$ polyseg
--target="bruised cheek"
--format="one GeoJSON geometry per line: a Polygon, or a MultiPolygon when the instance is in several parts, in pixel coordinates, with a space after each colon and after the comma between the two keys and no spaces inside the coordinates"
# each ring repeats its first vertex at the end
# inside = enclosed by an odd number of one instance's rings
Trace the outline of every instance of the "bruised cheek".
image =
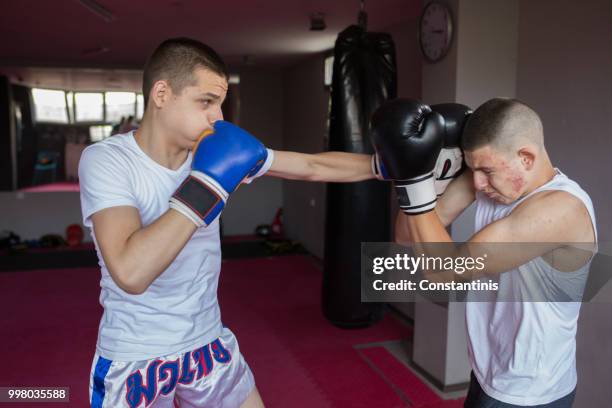
{"type": "Polygon", "coordinates": [[[508,186],[514,194],[520,194],[525,186],[525,181],[523,176],[516,170],[506,165],[504,171],[507,176],[504,184],[508,186]]]}
{"type": "Polygon", "coordinates": [[[499,173],[505,175],[503,182],[504,187],[509,188],[513,194],[520,194],[523,189],[525,185],[525,181],[522,175],[506,161],[502,160],[498,164],[500,169],[499,173]]]}
{"type": "Polygon", "coordinates": [[[521,175],[516,175],[509,178],[509,181],[512,187],[513,192],[517,193],[521,192],[525,184],[525,182],[521,175]]]}

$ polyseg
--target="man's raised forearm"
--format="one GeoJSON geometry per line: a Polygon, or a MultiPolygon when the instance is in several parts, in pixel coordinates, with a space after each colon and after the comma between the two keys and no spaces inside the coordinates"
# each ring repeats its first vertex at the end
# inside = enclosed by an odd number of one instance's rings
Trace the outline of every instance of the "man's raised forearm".
{"type": "Polygon", "coordinates": [[[142,294],[150,285],[170,264],[178,255],[195,231],[197,227],[191,221],[174,210],[169,210],[154,222],[133,232],[123,243],[114,243],[120,246],[113,248],[108,248],[102,243],[101,248],[107,267],[116,284],[122,289],[131,294],[142,294]]]}

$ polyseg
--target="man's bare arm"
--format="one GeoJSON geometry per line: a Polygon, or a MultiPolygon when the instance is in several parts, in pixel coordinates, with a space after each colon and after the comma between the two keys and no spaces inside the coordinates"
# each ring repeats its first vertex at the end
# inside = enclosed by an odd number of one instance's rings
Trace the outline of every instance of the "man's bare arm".
{"type": "Polygon", "coordinates": [[[450,226],[461,213],[475,201],[475,193],[473,181],[473,174],[470,169],[466,169],[461,175],[451,182],[443,194],[438,200],[435,211],[445,227],[450,226]]]}
{"type": "Polygon", "coordinates": [[[573,259],[576,264],[576,269],[590,258],[595,242],[594,233],[590,217],[584,204],[578,198],[564,191],[545,191],[537,194],[526,200],[514,209],[510,215],[488,225],[473,236],[468,242],[468,251],[474,256],[480,256],[480,252],[486,251],[493,254],[488,256],[487,273],[498,273],[513,269],[535,258],[572,243],[581,244],[584,250],[575,249],[573,259]],[[501,246],[497,243],[509,243],[501,246]]]}
{"type": "Polygon", "coordinates": [[[307,154],[283,151],[274,151],[274,160],[270,169],[265,175],[287,179],[324,182],[353,182],[371,179],[374,177],[371,167],[371,155],[359,154],[340,152],[327,152],[315,154],[307,154]]]}
{"type": "Polygon", "coordinates": [[[181,214],[173,210],[167,212],[151,224],[143,228],[137,208],[126,206],[106,208],[92,215],[93,230],[109,273],[117,285],[126,292],[133,294],[142,294],[149,286],[170,264],[176,257],[196,230],[194,223],[181,214]]]}
{"type": "MultiPolygon", "coordinates": [[[[467,169],[463,173],[449,184],[445,192],[438,200],[435,211],[440,221],[444,227],[448,227],[475,199],[475,192],[473,187],[471,170],[467,169]]],[[[400,211],[396,217],[395,230],[395,241],[400,244],[408,246],[414,242],[411,236],[408,224],[408,216],[400,211]]]]}
{"type": "MultiPolygon", "coordinates": [[[[561,191],[550,191],[539,193],[520,204],[510,215],[494,222],[485,227],[477,233],[465,244],[452,251],[452,247],[428,246],[427,242],[453,242],[435,212],[405,218],[407,225],[415,241],[424,243],[423,249],[433,251],[440,251],[444,253],[426,253],[430,256],[454,257],[467,256],[474,258],[480,257],[487,253],[486,269],[482,272],[491,275],[501,273],[515,268],[537,257],[548,253],[566,243],[585,243],[589,244],[594,242],[594,232],[587,210],[581,201],[568,193],[561,191]],[[529,243],[538,243],[530,246],[529,243]]],[[[480,271],[472,271],[464,276],[474,279],[479,276],[480,271]]],[[[588,248],[580,253],[586,261],[589,257],[588,248]]],[[[452,273],[448,278],[453,279],[452,273]]]]}

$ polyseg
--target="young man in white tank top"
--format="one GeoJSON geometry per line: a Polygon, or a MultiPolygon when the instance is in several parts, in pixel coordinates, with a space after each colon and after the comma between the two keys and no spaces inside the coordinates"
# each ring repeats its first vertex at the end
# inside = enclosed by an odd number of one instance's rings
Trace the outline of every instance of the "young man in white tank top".
{"type": "MultiPolygon", "coordinates": [[[[484,103],[467,119],[461,141],[467,169],[436,196],[439,160],[434,168],[431,161],[410,169],[393,163],[394,173],[388,177],[395,180],[401,209],[396,221],[396,241],[401,244],[453,242],[446,229],[473,201],[477,202],[476,233],[455,252],[474,256],[479,244],[509,243],[486,262],[486,275],[515,288],[526,288],[539,273],[548,273],[560,283],[554,288],[564,295],[539,302],[521,301],[518,295],[510,301],[475,301],[466,303],[469,357],[472,367],[471,383],[465,406],[480,408],[530,406],[562,408],[571,406],[575,397],[576,377],[575,338],[581,295],[573,293],[568,272],[578,271],[577,287],[584,284],[584,270],[589,264],[591,252],[566,252],[567,244],[582,243],[595,247],[597,236],[594,211],[590,198],[581,188],[552,165],[544,145],[543,127],[539,116],[525,104],[513,99],[496,98],[484,103]],[[563,259],[553,264],[547,256],[553,249],[563,259]],[[566,270],[559,270],[559,264],[570,265],[566,270]],[[522,243],[541,243],[537,245],[518,245],[522,243]]],[[[412,119],[412,134],[386,135],[394,149],[378,146],[377,150],[383,162],[416,162],[407,152],[418,150],[421,157],[428,154],[439,158],[439,117],[425,105],[416,113],[409,107],[403,115],[412,119]],[[401,143],[405,151],[402,158],[397,158],[397,143],[401,143]],[[423,144],[433,146],[423,154],[423,144]]],[[[470,280],[480,277],[476,271],[471,271],[470,280]]],[[[379,122],[389,123],[392,117],[379,122]]]]}

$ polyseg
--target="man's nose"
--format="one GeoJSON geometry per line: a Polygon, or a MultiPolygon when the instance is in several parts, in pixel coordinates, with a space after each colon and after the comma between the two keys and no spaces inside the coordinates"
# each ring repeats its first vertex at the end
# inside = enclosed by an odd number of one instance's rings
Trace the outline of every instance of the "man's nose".
{"type": "Polygon", "coordinates": [[[474,170],[473,175],[474,186],[476,190],[481,191],[485,189],[488,183],[486,176],[481,172],[479,171],[475,171],[474,170]]]}
{"type": "Polygon", "coordinates": [[[211,124],[212,125],[215,121],[219,120],[223,120],[223,113],[220,106],[210,111],[208,119],[211,124]]]}

